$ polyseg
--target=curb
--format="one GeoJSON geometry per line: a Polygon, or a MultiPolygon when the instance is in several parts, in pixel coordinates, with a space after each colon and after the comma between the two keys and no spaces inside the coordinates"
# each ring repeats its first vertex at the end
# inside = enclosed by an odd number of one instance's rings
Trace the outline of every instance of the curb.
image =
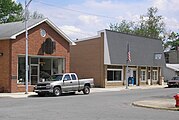
{"type": "MultiPolygon", "coordinates": [[[[166,87],[164,86],[155,86],[145,87],[147,86],[137,87],[135,86],[133,87],[134,86],[130,87],[127,89],[124,87],[110,88],[92,88],[91,93],[106,92],[110,92],[125,91],[133,90],[142,89],[154,89],[158,88],[158,89],[166,87]]],[[[29,94],[26,94],[23,92],[19,93],[0,93],[0,98],[9,98],[7,97],[12,98],[27,98],[32,95],[36,95],[37,94],[33,92],[29,92],[29,94]]]]}
{"type": "Polygon", "coordinates": [[[138,107],[150,108],[154,109],[165,110],[178,111],[179,111],[179,108],[176,108],[172,107],[174,108],[165,107],[161,107],[153,105],[149,105],[145,104],[146,105],[139,103],[141,101],[136,101],[138,102],[133,102],[132,105],[138,107]]]}

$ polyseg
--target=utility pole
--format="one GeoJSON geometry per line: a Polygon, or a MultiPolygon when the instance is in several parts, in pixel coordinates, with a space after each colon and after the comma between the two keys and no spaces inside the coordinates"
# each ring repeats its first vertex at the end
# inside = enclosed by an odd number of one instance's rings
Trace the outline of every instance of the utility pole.
{"type": "Polygon", "coordinates": [[[28,29],[27,31],[28,27],[28,7],[32,0],[30,0],[27,4],[27,0],[25,0],[25,30],[26,34],[25,32],[26,38],[26,48],[25,52],[26,66],[25,64],[26,72],[26,85],[25,83],[26,87],[26,91],[25,94],[28,94],[28,75],[29,77],[28,73],[29,69],[28,60],[28,29]]]}

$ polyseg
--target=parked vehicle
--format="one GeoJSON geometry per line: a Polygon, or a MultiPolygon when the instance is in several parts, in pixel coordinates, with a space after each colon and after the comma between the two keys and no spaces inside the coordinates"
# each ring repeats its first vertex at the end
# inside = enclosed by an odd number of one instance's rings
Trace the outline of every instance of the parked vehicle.
{"type": "Polygon", "coordinates": [[[175,77],[174,77],[170,80],[168,80],[167,85],[168,83],[168,87],[179,87],[179,76],[175,77]]]}
{"type": "Polygon", "coordinates": [[[34,88],[34,92],[38,93],[39,96],[45,96],[45,94],[50,93],[51,93],[55,96],[58,96],[62,94],[63,93],[70,93],[75,94],[76,91],[81,92],[79,91],[83,91],[84,94],[89,94],[90,92],[90,88],[94,86],[93,79],[94,78],[86,79],[78,79],[77,75],[74,73],[66,73],[62,74],[55,74],[51,76],[46,80],[48,81],[41,82],[37,84],[34,88]]]}

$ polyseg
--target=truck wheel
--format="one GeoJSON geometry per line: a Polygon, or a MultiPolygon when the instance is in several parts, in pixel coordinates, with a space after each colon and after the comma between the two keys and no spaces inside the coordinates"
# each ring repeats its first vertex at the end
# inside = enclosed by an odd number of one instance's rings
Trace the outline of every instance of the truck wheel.
{"type": "Polygon", "coordinates": [[[55,87],[53,90],[53,95],[56,96],[60,96],[61,94],[62,93],[60,88],[59,87],[55,87]]]}
{"type": "Polygon", "coordinates": [[[86,85],[85,87],[84,85],[83,93],[85,94],[89,94],[90,92],[90,87],[86,85]]]}
{"type": "Polygon", "coordinates": [[[38,93],[38,96],[43,97],[45,96],[45,93],[38,93]]]}

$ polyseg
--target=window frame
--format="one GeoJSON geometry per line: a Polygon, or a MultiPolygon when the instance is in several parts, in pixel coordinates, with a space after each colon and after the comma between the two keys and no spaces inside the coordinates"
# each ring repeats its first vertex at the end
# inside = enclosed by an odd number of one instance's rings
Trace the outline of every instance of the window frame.
{"type": "Polygon", "coordinates": [[[141,75],[140,73],[141,77],[141,82],[146,82],[147,80],[147,76],[145,75],[147,74],[146,70],[141,70],[141,75]],[[145,74],[143,74],[144,72],[145,74]]]}
{"type": "Polygon", "coordinates": [[[77,80],[77,77],[75,74],[71,74],[71,80],[77,80]],[[73,75],[74,76],[76,79],[73,79],[73,75]]]}
{"type": "Polygon", "coordinates": [[[107,69],[107,82],[123,82],[123,69],[107,69]],[[119,80],[114,80],[115,76],[114,78],[114,71],[120,71],[121,73],[121,79],[119,80]],[[113,71],[113,80],[108,80],[108,71],[113,71]]]}
{"type": "Polygon", "coordinates": [[[70,75],[66,74],[66,75],[65,74],[63,79],[64,81],[68,81],[72,80],[70,75]],[[69,76],[70,79],[65,80],[65,77],[68,76],[69,76]]]}
{"type": "Polygon", "coordinates": [[[154,81],[158,81],[158,70],[153,70],[152,72],[153,76],[152,74],[152,80],[154,81]],[[155,73],[157,74],[154,74],[155,73]],[[156,79],[155,80],[155,78],[156,78],[156,79]]]}

